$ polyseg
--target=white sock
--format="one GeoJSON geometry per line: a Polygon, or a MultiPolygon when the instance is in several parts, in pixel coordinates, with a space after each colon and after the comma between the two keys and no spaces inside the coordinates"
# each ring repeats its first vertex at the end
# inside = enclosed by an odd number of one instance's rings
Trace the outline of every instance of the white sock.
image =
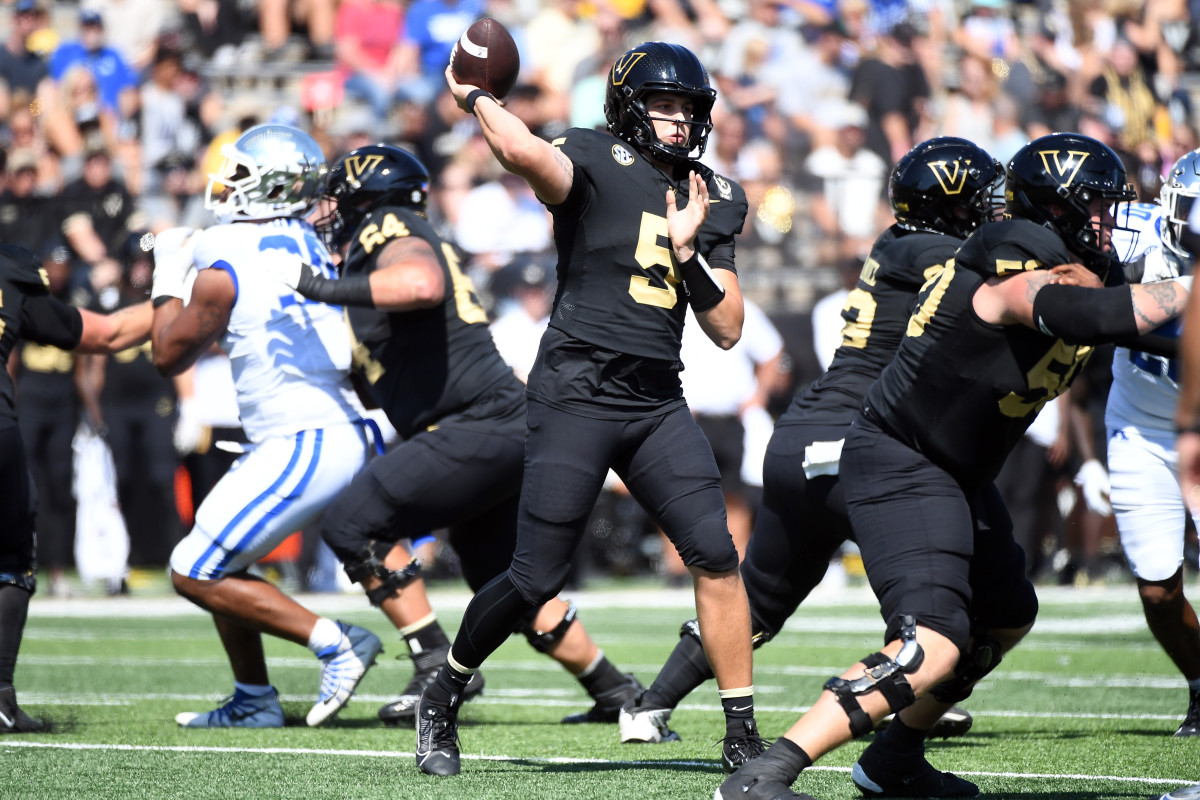
{"type": "Polygon", "coordinates": [[[320,618],[314,626],[309,638],[307,646],[309,650],[319,657],[338,652],[345,636],[340,627],[336,622],[327,618],[320,618]]]}
{"type": "Polygon", "coordinates": [[[274,691],[272,686],[268,684],[264,685],[248,684],[235,681],[235,689],[249,696],[258,697],[266,696],[274,691]]]}

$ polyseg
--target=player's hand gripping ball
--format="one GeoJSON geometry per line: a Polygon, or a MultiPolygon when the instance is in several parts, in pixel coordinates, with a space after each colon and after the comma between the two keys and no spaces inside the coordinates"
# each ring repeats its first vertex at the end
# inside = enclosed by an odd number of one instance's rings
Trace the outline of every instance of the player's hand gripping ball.
{"type": "Polygon", "coordinates": [[[519,54],[513,38],[503,25],[491,18],[483,18],[472,24],[462,35],[451,52],[450,65],[453,76],[458,83],[478,87],[488,92],[498,99],[505,97],[516,83],[520,68],[519,54]]]}

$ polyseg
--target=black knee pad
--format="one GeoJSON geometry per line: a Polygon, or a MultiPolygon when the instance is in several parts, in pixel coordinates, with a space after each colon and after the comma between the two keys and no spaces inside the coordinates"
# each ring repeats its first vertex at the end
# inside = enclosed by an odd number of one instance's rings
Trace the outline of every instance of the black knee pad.
{"type": "Polygon", "coordinates": [[[858,738],[873,730],[873,723],[869,715],[861,708],[856,696],[878,691],[883,695],[893,713],[911,705],[915,702],[915,694],[904,674],[917,671],[924,659],[923,650],[916,640],[916,626],[914,617],[903,615],[901,622],[901,638],[904,644],[894,660],[879,651],[861,660],[866,668],[864,676],[851,680],[835,676],[827,681],[824,688],[832,692],[849,719],[852,737],[858,738]]]}
{"type": "Polygon", "coordinates": [[[684,542],[675,542],[676,546],[685,565],[716,573],[729,571],[738,567],[738,556],[727,526],[723,519],[713,516],[708,516],[697,523],[688,533],[684,542]]]}
{"type": "Polygon", "coordinates": [[[0,571],[0,584],[13,585],[26,591],[32,594],[36,591],[36,572],[32,569],[21,571],[0,571]]]}
{"type": "Polygon", "coordinates": [[[384,565],[383,560],[394,544],[371,541],[365,548],[344,564],[345,573],[353,582],[358,583],[370,576],[374,576],[382,581],[381,585],[365,592],[370,604],[379,607],[386,600],[420,576],[421,564],[415,557],[400,570],[391,570],[384,565]],[[382,558],[379,549],[383,549],[382,558]]]}
{"type": "Polygon", "coordinates": [[[932,688],[930,692],[939,702],[950,703],[958,703],[967,699],[971,694],[975,684],[998,666],[1002,659],[1002,649],[1000,643],[987,638],[982,632],[974,638],[969,651],[963,655],[956,666],[954,676],[932,688]]]}
{"type": "Polygon", "coordinates": [[[576,621],[577,609],[573,602],[567,601],[567,609],[562,618],[552,630],[544,632],[536,629],[532,623],[538,609],[521,622],[518,629],[526,638],[532,647],[539,652],[548,653],[563,639],[571,625],[576,621]]]}

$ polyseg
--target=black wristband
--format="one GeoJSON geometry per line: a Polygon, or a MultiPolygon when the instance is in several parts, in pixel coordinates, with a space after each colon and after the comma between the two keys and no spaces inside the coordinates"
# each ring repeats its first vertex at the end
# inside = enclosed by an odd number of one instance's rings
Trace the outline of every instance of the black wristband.
{"type": "Polygon", "coordinates": [[[307,269],[302,269],[296,291],[304,297],[328,304],[367,307],[374,307],[369,279],[369,275],[359,275],[332,280],[316,274],[307,269]]]}
{"type": "Polygon", "coordinates": [[[707,311],[719,304],[725,297],[724,288],[716,279],[703,263],[698,250],[694,250],[693,256],[686,261],[678,263],[679,272],[687,299],[695,312],[707,311]]]}
{"type": "Polygon", "coordinates": [[[468,113],[475,114],[475,105],[477,100],[481,97],[486,97],[498,103],[494,95],[482,89],[475,89],[468,93],[465,100],[468,113]]]}
{"type": "Polygon", "coordinates": [[[152,307],[156,309],[174,299],[182,299],[176,297],[173,295],[160,295],[152,299],[152,307]]]}
{"type": "Polygon", "coordinates": [[[1181,425],[1176,425],[1175,431],[1177,435],[1186,434],[1200,434],[1200,419],[1197,419],[1189,425],[1179,426],[1181,425]]]}

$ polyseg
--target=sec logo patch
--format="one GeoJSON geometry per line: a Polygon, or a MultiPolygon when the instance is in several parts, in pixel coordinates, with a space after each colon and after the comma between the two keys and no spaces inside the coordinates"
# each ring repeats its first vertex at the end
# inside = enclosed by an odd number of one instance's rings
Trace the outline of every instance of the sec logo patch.
{"type": "Polygon", "coordinates": [[[612,154],[615,161],[622,166],[630,166],[634,161],[634,157],[622,144],[615,144],[612,148],[612,154]]]}

